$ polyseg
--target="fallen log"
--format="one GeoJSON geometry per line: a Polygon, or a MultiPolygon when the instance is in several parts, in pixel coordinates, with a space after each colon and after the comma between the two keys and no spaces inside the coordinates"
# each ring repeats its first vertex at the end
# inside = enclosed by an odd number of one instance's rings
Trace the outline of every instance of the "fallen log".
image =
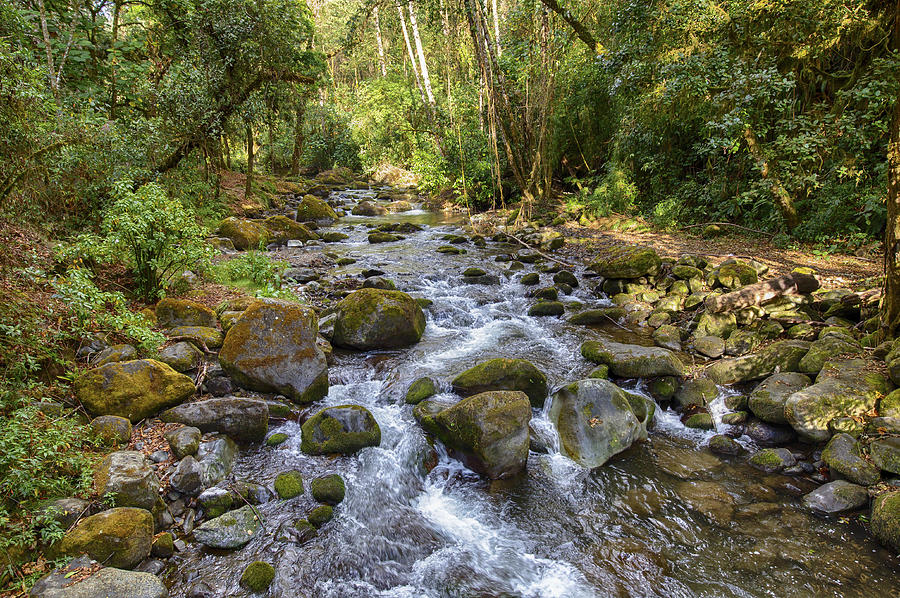
{"type": "Polygon", "coordinates": [[[743,287],[737,291],[714,297],[708,297],[704,303],[707,311],[713,313],[744,308],[765,303],[781,296],[790,295],[805,295],[811,293],[820,287],[820,282],[814,275],[797,273],[787,275],[743,287]]]}

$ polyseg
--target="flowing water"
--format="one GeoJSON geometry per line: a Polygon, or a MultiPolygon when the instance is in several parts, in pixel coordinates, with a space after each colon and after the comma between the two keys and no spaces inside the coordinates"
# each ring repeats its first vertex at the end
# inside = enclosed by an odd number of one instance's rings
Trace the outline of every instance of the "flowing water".
{"type": "MultiPolygon", "coordinates": [[[[651,437],[599,469],[588,472],[557,452],[529,454],[527,475],[513,481],[487,482],[429,443],[403,399],[409,383],[423,375],[445,380],[480,361],[495,357],[526,358],[547,374],[551,389],[585,376],[593,367],[579,356],[578,346],[586,339],[615,334],[620,341],[649,344],[645,338],[624,331],[571,326],[559,318],[529,318],[526,291],[494,258],[517,248],[475,248],[468,242],[465,255],[437,254],[443,234],[461,232],[458,220],[420,210],[382,217],[344,217],[333,228],[351,235],[346,241],[325,246],[279,250],[279,257],[326,251],[358,260],[329,274],[335,277],[356,277],[366,268],[378,268],[404,291],[433,300],[422,342],[405,350],[362,353],[337,353],[330,369],[331,389],[321,405],[360,404],[372,411],[382,430],[381,445],[344,458],[309,457],[300,451],[300,425],[291,421],[271,429],[291,436],[282,446],[243,449],[233,475],[271,486],[276,474],[287,469],[300,469],[306,479],[333,472],[345,477],[348,495],[316,538],[302,546],[278,537],[277,528],[305,515],[315,504],[309,496],[260,505],[266,528],[243,549],[229,553],[208,551],[193,543],[176,558],[177,569],[169,575],[172,596],[188,596],[203,582],[219,596],[250,595],[238,585],[243,566],[257,559],[274,563],[277,572],[269,597],[388,597],[791,596],[899,596],[896,560],[869,538],[859,521],[822,520],[804,512],[795,496],[814,487],[801,480],[762,474],[737,460],[722,460],[703,447],[712,433],[685,429],[676,413],[658,410],[651,437]],[[426,228],[395,243],[369,245],[366,224],[409,221],[426,228]],[[470,285],[461,281],[461,272],[472,265],[500,275],[500,286],[470,285]]],[[[584,284],[562,300],[595,306],[604,302],[584,284]]],[[[331,197],[347,204],[374,197],[374,192],[350,191],[331,197]]],[[[545,410],[534,414],[533,429],[553,434],[545,410]]],[[[637,379],[623,385],[641,392],[644,384],[637,379]]]]}

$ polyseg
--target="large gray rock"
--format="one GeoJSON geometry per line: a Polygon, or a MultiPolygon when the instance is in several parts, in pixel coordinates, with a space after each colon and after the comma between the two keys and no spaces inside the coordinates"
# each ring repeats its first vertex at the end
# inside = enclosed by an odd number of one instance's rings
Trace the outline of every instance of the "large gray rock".
{"type": "Polygon", "coordinates": [[[758,353],[727,359],[723,359],[710,365],[706,369],[707,376],[718,384],[733,384],[761,379],[769,376],[777,371],[782,372],[789,372],[798,371],[800,361],[807,354],[810,343],[803,341],[790,340],[776,342],[766,347],[758,353]]]}
{"type": "Polygon", "coordinates": [[[334,346],[362,350],[399,348],[417,343],[421,339],[426,323],[424,313],[414,298],[400,291],[365,288],[350,294],[338,304],[337,316],[331,341],[334,346]]]}
{"type": "Polygon", "coordinates": [[[900,491],[894,491],[885,493],[877,497],[873,504],[870,520],[872,533],[880,542],[891,549],[896,553],[900,554],[900,491]]]}
{"type": "Polygon", "coordinates": [[[192,343],[185,341],[179,341],[160,350],[159,355],[159,360],[179,372],[185,372],[197,368],[203,360],[203,354],[192,343]]]}
{"type": "Polygon", "coordinates": [[[357,405],[343,405],[322,409],[307,420],[301,427],[301,450],[306,453],[316,455],[333,453],[340,454],[352,454],[366,447],[379,446],[381,439],[381,430],[372,413],[364,407],[357,405]]]}
{"type": "Polygon", "coordinates": [[[881,470],[900,475],[900,438],[895,436],[877,439],[871,442],[869,448],[872,460],[881,470]]]}
{"type": "Polygon", "coordinates": [[[162,421],[180,423],[197,428],[205,432],[219,432],[245,442],[255,442],[264,440],[267,432],[269,413],[268,406],[264,401],[246,398],[227,397],[210,399],[184,404],[165,411],[159,415],[162,421]]]}
{"type": "Polygon", "coordinates": [[[177,491],[190,496],[197,496],[203,489],[202,468],[198,461],[190,454],[181,460],[176,467],[170,479],[171,486],[177,491]]]}
{"type": "Polygon", "coordinates": [[[122,507],[135,507],[151,510],[155,508],[159,499],[160,481],[143,454],[137,451],[116,451],[108,455],[95,472],[94,481],[96,492],[101,496],[111,494],[115,496],[115,505],[122,507]]]}
{"type": "Polygon", "coordinates": [[[585,379],[565,386],[553,395],[549,416],[557,430],[561,451],[574,461],[585,467],[592,468],[602,466],[613,456],[627,449],[647,432],[641,420],[635,413],[624,391],[609,381],[600,379],[585,379]]]}
{"type": "Polygon", "coordinates": [[[137,565],[150,554],[154,528],[153,516],[148,510],[128,507],[120,507],[111,509],[83,519],[71,530],[67,533],[53,550],[63,555],[74,556],[85,554],[98,561],[120,568],[130,569],[137,565]]]}
{"type": "Polygon", "coordinates": [[[219,356],[222,367],[239,385],[254,390],[280,393],[297,402],[306,403],[320,399],[328,393],[328,372],[325,354],[317,345],[318,323],[315,311],[308,307],[288,301],[265,300],[253,303],[228,331],[219,356]]]}
{"type": "Polygon", "coordinates": [[[261,528],[261,523],[255,509],[248,505],[239,509],[227,512],[220,516],[205,522],[193,531],[196,540],[208,547],[220,549],[235,549],[246,545],[258,532],[261,528]]]}
{"type": "Polygon", "coordinates": [[[492,479],[510,478],[526,468],[529,446],[529,421],[531,417],[531,405],[527,395],[520,391],[488,391],[469,397],[449,406],[435,409],[425,417],[421,415],[427,406],[423,402],[417,414],[424,428],[440,439],[468,467],[492,479]]]}
{"type": "Polygon", "coordinates": [[[873,364],[861,359],[842,359],[827,362],[817,377],[815,384],[792,394],[786,401],[784,411],[787,421],[803,439],[815,442],[827,441],[831,436],[828,423],[837,418],[858,416],[870,411],[875,407],[877,401],[890,391],[891,384],[883,375],[878,372],[873,364]]]}
{"type": "Polygon", "coordinates": [[[856,440],[848,434],[841,433],[835,435],[828,443],[822,452],[822,460],[826,463],[833,473],[839,475],[856,484],[867,486],[877,483],[880,479],[880,473],[878,469],[860,456],[859,446],[856,440]]]}
{"type": "Polygon", "coordinates": [[[605,341],[587,341],[581,345],[581,355],[592,362],[608,366],[611,375],[622,378],[641,378],[661,376],[672,376],[683,377],[685,373],[685,366],[675,353],[660,347],[649,347],[605,341]]]}
{"type": "Polygon", "coordinates": [[[498,358],[483,362],[465,371],[454,378],[452,384],[454,391],[464,397],[494,390],[522,391],[527,395],[533,406],[538,407],[543,406],[548,390],[546,376],[527,360],[521,359],[508,359],[498,358]]]}
{"type": "Polygon", "coordinates": [[[589,269],[601,276],[612,279],[631,279],[656,274],[661,264],[661,260],[656,251],[650,248],[633,245],[614,245],[601,248],[593,262],[589,265],[589,269]]]}
{"type": "Polygon", "coordinates": [[[842,480],[837,480],[824,485],[804,496],[803,502],[806,507],[818,513],[831,515],[860,509],[868,503],[868,493],[865,487],[842,480]]]}
{"type": "Polygon", "coordinates": [[[182,299],[164,298],[157,303],[155,310],[158,326],[167,329],[183,326],[200,326],[212,328],[217,327],[217,317],[215,312],[209,308],[197,302],[182,299]]]}
{"type": "Polygon", "coordinates": [[[200,443],[196,456],[201,468],[201,476],[203,487],[208,488],[213,486],[227,477],[231,472],[238,454],[238,446],[227,436],[214,436],[200,443]]]}
{"type": "Polygon", "coordinates": [[[784,404],[790,395],[808,386],[812,383],[811,379],[804,374],[792,372],[785,372],[772,375],[755,387],[748,399],[749,408],[758,418],[769,423],[780,424],[788,423],[784,413],[784,404]]]}
{"type": "Polygon", "coordinates": [[[799,371],[810,374],[818,374],[822,369],[827,361],[840,355],[847,354],[858,354],[861,350],[860,345],[854,340],[848,337],[831,335],[822,338],[813,342],[810,347],[809,351],[799,363],[799,371]]]}
{"type": "Polygon", "coordinates": [[[105,567],[85,579],[73,583],[72,578],[67,575],[81,567],[86,567],[92,564],[90,559],[82,557],[72,561],[66,567],[56,571],[38,581],[28,595],[34,598],[115,598],[121,597],[136,598],[168,598],[167,588],[158,577],[149,573],[130,571],[109,567],[105,567]]]}
{"type": "Polygon", "coordinates": [[[187,426],[183,426],[165,433],[164,436],[176,458],[181,459],[188,455],[193,455],[197,452],[202,434],[198,428],[187,426]]]}

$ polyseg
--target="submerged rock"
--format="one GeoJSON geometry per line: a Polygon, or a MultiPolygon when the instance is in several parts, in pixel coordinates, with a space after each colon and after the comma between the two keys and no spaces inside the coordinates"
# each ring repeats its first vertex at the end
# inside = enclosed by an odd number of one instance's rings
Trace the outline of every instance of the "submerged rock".
{"type": "Polygon", "coordinates": [[[332,343],[337,347],[364,350],[398,348],[417,343],[421,338],[425,328],[425,317],[423,311],[414,298],[403,292],[377,289],[361,289],[350,294],[338,304],[337,312],[332,343]]]}
{"type": "Polygon", "coordinates": [[[381,441],[381,430],[373,415],[364,407],[357,405],[343,405],[323,409],[308,419],[301,427],[301,450],[308,454],[317,455],[333,453],[352,454],[366,447],[379,445],[381,441]]]}
{"type": "Polygon", "coordinates": [[[239,385],[255,390],[280,393],[297,402],[306,403],[320,399],[328,392],[328,370],[325,355],[317,345],[318,321],[315,311],[308,307],[288,301],[265,300],[252,304],[228,332],[219,357],[223,368],[239,385]]]}
{"type": "Polygon", "coordinates": [[[197,541],[211,548],[224,549],[235,549],[244,546],[257,534],[261,527],[261,523],[256,512],[251,506],[247,505],[239,509],[228,512],[218,517],[205,522],[193,531],[194,536],[197,541]]]}
{"type": "Polygon", "coordinates": [[[587,341],[581,345],[581,356],[595,363],[609,366],[610,373],[614,376],[624,378],[643,378],[659,376],[672,376],[683,377],[685,373],[684,365],[675,353],[660,347],[648,347],[624,344],[612,341],[587,341]]]}
{"type": "Polygon", "coordinates": [[[624,391],[609,381],[600,379],[586,379],[567,385],[555,393],[548,416],[555,426],[558,434],[561,451],[574,461],[585,467],[592,468],[602,466],[612,457],[628,448],[645,433],[644,424],[635,413],[624,391]]]}
{"type": "Polygon", "coordinates": [[[454,378],[452,384],[454,391],[464,397],[494,390],[522,391],[527,395],[533,406],[540,407],[544,404],[548,391],[546,376],[541,372],[529,361],[522,359],[514,359],[496,358],[481,363],[465,371],[454,378]]]}

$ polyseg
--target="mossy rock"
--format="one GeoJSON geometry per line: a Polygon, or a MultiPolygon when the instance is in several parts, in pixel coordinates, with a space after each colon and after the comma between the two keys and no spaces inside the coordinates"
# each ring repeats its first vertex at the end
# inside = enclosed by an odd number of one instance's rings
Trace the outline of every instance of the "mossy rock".
{"type": "Polygon", "coordinates": [[[334,474],[314,478],[310,484],[310,490],[314,499],[318,502],[330,505],[336,505],[344,500],[346,490],[344,480],[340,475],[334,474]]]}
{"type": "Polygon", "coordinates": [[[707,312],[701,316],[694,332],[694,337],[713,336],[725,339],[733,333],[737,327],[736,317],[734,313],[711,313],[707,312]]]}
{"type": "Polygon", "coordinates": [[[109,363],[131,360],[137,358],[137,351],[132,345],[126,344],[117,344],[107,348],[90,357],[90,362],[92,366],[100,366],[109,363]]]}
{"type": "Polygon", "coordinates": [[[284,243],[289,240],[294,240],[307,241],[314,240],[319,238],[318,234],[311,231],[304,225],[283,215],[276,215],[268,218],[264,221],[264,225],[268,231],[270,241],[277,243],[284,243]]]}
{"type": "Polygon", "coordinates": [[[78,398],[91,415],[114,415],[126,418],[134,423],[151,416],[166,408],[178,405],[196,392],[193,380],[162,363],[154,360],[137,360],[108,364],[84,373],[76,379],[75,390],[78,398]]]}
{"type": "Polygon", "coordinates": [[[93,419],[91,422],[91,429],[96,438],[105,445],[112,446],[127,444],[130,440],[132,433],[132,425],[129,419],[123,417],[111,415],[104,415],[93,419]]]}
{"type": "Polygon", "coordinates": [[[540,280],[540,275],[537,273],[529,273],[522,276],[519,281],[522,285],[531,286],[539,284],[540,280]]]}
{"type": "Polygon", "coordinates": [[[311,524],[318,528],[329,522],[334,517],[333,507],[327,504],[323,504],[315,508],[308,514],[307,519],[311,524]]]}
{"type": "Polygon", "coordinates": [[[137,565],[150,554],[153,538],[154,523],[152,514],[144,509],[128,507],[119,507],[82,519],[60,542],[57,549],[60,555],[75,556],[85,553],[93,559],[112,567],[131,569],[137,565]]]}
{"type": "Polygon", "coordinates": [[[395,242],[403,239],[404,237],[390,233],[378,232],[373,232],[368,235],[368,243],[373,244],[395,242]]]}
{"type": "Polygon", "coordinates": [[[194,536],[197,541],[210,548],[223,549],[234,549],[242,547],[252,540],[261,528],[261,523],[258,512],[249,505],[227,512],[220,516],[205,522],[194,530],[194,536]]]}
{"type": "Polygon", "coordinates": [[[297,209],[296,220],[300,222],[308,222],[329,223],[337,221],[338,217],[333,208],[323,200],[311,195],[307,195],[303,197],[297,209]]]}
{"type": "Polygon", "coordinates": [[[759,451],[752,455],[748,461],[751,466],[766,473],[773,473],[781,471],[786,468],[794,465],[796,460],[788,449],[782,448],[767,448],[759,451]]]}
{"type": "Polygon", "coordinates": [[[426,323],[424,313],[414,298],[403,292],[378,289],[361,289],[350,294],[339,303],[332,342],[337,347],[364,350],[398,348],[417,343],[421,339],[426,323]]]}
{"type": "Polygon", "coordinates": [[[484,276],[488,273],[486,271],[480,268],[475,267],[471,267],[462,272],[462,277],[477,277],[484,276]]]}
{"type": "Polygon", "coordinates": [[[364,407],[357,405],[342,405],[323,409],[308,419],[301,427],[301,451],[311,455],[331,454],[352,454],[366,447],[379,445],[381,441],[381,430],[373,415],[364,407]]]}
{"type": "Polygon", "coordinates": [[[407,391],[405,399],[407,404],[415,405],[439,392],[439,384],[432,378],[428,377],[424,377],[418,379],[412,383],[407,391]]]}
{"type": "Polygon", "coordinates": [[[218,228],[218,234],[231,240],[236,250],[258,249],[261,245],[268,243],[268,232],[264,226],[256,222],[235,217],[228,217],[221,222],[218,228]]]}
{"type": "Polygon", "coordinates": [[[880,401],[878,411],[879,416],[884,417],[900,417],[900,388],[891,392],[880,401]]]}
{"type": "Polygon", "coordinates": [[[719,360],[706,368],[706,375],[716,383],[725,385],[762,379],[778,371],[785,372],[798,371],[800,361],[808,352],[810,344],[805,341],[789,340],[772,343],[758,353],[735,358],[719,360]]]}
{"type": "Polygon", "coordinates": [[[167,330],[166,334],[171,338],[180,337],[200,347],[206,346],[209,350],[214,350],[222,347],[224,338],[221,332],[215,328],[211,327],[191,326],[180,326],[167,330]]]}
{"type": "Polygon", "coordinates": [[[163,532],[154,538],[151,548],[151,554],[156,557],[163,558],[169,558],[175,553],[174,536],[169,532],[163,532]]]}
{"type": "Polygon", "coordinates": [[[463,248],[451,245],[444,245],[437,248],[436,250],[438,253],[456,255],[466,254],[467,250],[463,248]]]}
{"type": "MultiPolygon", "coordinates": [[[[327,231],[320,234],[321,240],[327,243],[334,243],[343,241],[349,238],[349,235],[341,232],[335,231],[327,231]]],[[[345,264],[338,264],[341,265],[347,265],[345,264]]],[[[349,263],[354,263],[355,259],[354,261],[349,263]]]]}
{"type": "Polygon", "coordinates": [[[877,497],[873,504],[870,520],[872,533],[880,542],[898,554],[900,554],[900,491],[894,491],[885,493],[877,497]]]}
{"type": "Polygon", "coordinates": [[[832,472],[854,483],[864,486],[870,486],[877,483],[881,478],[879,469],[861,456],[858,441],[848,434],[838,432],[828,443],[822,451],[822,459],[832,472]]]}
{"type": "Polygon", "coordinates": [[[158,325],[163,328],[172,328],[180,326],[199,326],[215,328],[217,324],[217,317],[214,311],[202,304],[188,300],[168,298],[163,298],[156,304],[155,311],[158,325]]]}
{"type": "Polygon", "coordinates": [[[872,440],[869,447],[872,460],[881,470],[900,475],[900,438],[896,437],[886,437],[872,440]]]}
{"type": "Polygon", "coordinates": [[[738,442],[731,438],[722,434],[718,434],[709,439],[709,447],[710,451],[716,454],[729,455],[735,456],[741,454],[744,449],[738,442]]]}
{"type": "Polygon", "coordinates": [[[784,405],[790,395],[808,386],[812,383],[809,377],[801,373],[785,372],[772,375],[759,384],[751,393],[748,400],[748,407],[758,418],[769,423],[780,424],[788,423],[784,413],[784,405]]]}
{"type": "Polygon", "coordinates": [[[839,336],[828,336],[812,342],[809,351],[800,362],[799,367],[800,371],[810,374],[818,374],[822,369],[825,363],[829,360],[840,355],[855,355],[861,353],[861,347],[858,342],[850,338],[839,336]]]}
{"type": "Polygon", "coordinates": [[[653,249],[645,247],[625,245],[612,245],[601,250],[588,268],[604,278],[615,279],[631,279],[655,275],[661,264],[661,259],[653,249]]]}
{"type": "Polygon", "coordinates": [[[530,308],[527,315],[534,317],[541,317],[562,316],[565,312],[565,307],[560,301],[539,301],[530,308]]]}
{"type": "Polygon", "coordinates": [[[303,494],[303,482],[301,472],[293,470],[291,471],[283,472],[277,475],[274,482],[274,487],[276,492],[279,497],[285,500],[290,499],[303,494]]]}
{"type": "Polygon", "coordinates": [[[726,263],[719,267],[715,274],[716,281],[723,286],[729,289],[735,289],[743,286],[758,283],[758,271],[748,264],[740,261],[735,261],[731,263],[726,263]]]}
{"type": "Polygon", "coordinates": [[[266,445],[272,447],[278,446],[282,444],[287,441],[289,435],[282,433],[275,433],[266,438],[266,445]]]}
{"type": "Polygon", "coordinates": [[[275,575],[275,569],[271,564],[261,561],[255,561],[246,567],[241,576],[240,585],[246,588],[252,592],[263,592],[268,588],[274,579],[275,575]]]}
{"type": "Polygon", "coordinates": [[[673,376],[663,376],[650,379],[647,385],[648,391],[654,399],[661,401],[667,401],[673,398],[680,386],[680,379],[673,376]]]}
{"type": "Polygon", "coordinates": [[[548,393],[547,379],[545,375],[526,359],[516,359],[496,358],[481,363],[465,371],[454,378],[451,383],[455,392],[465,397],[488,391],[497,390],[522,391],[528,396],[532,405],[539,408],[543,406],[548,393]]]}
{"type": "Polygon", "coordinates": [[[588,374],[588,378],[603,379],[608,379],[609,375],[609,370],[608,366],[604,365],[600,365],[595,368],[588,374]]]}
{"type": "Polygon", "coordinates": [[[165,363],[178,372],[185,372],[198,368],[203,359],[203,353],[190,342],[183,341],[179,341],[160,350],[159,355],[159,361],[165,363]]]}
{"type": "Polygon", "coordinates": [[[696,413],[691,415],[684,421],[684,425],[689,428],[711,430],[715,428],[711,415],[708,413],[696,413]]]}
{"type": "Polygon", "coordinates": [[[583,343],[580,350],[583,357],[595,363],[609,366],[610,373],[614,376],[624,378],[646,378],[658,376],[670,376],[683,377],[685,373],[685,366],[676,355],[667,349],[624,344],[611,341],[588,341],[583,343]]]}
{"type": "Polygon", "coordinates": [[[695,406],[705,407],[718,396],[718,388],[714,382],[705,378],[698,378],[684,381],[675,396],[675,400],[684,408],[695,406]]]}

